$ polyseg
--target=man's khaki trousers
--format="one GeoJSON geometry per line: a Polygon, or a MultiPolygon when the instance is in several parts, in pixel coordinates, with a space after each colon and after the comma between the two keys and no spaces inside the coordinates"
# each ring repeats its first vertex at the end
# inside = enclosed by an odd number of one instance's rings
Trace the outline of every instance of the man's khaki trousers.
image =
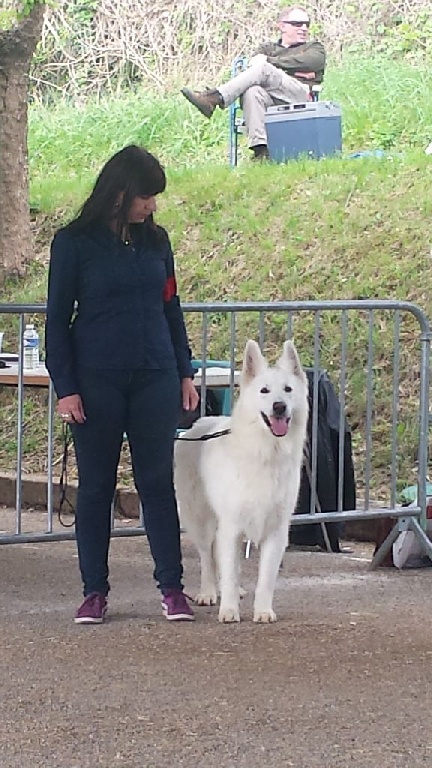
{"type": "Polygon", "coordinates": [[[262,60],[256,62],[225,84],[216,88],[221,94],[226,108],[240,96],[249,140],[249,147],[268,144],[265,126],[265,109],[277,103],[301,103],[309,100],[309,87],[295,79],[266,61],[262,60]]]}

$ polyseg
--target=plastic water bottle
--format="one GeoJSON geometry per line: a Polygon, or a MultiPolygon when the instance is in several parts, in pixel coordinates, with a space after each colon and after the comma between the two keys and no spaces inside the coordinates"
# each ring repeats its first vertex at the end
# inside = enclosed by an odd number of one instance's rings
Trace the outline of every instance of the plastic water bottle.
{"type": "Polygon", "coordinates": [[[39,336],[33,324],[27,324],[23,336],[24,356],[23,354],[24,362],[24,370],[35,370],[39,365],[39,336]]]}

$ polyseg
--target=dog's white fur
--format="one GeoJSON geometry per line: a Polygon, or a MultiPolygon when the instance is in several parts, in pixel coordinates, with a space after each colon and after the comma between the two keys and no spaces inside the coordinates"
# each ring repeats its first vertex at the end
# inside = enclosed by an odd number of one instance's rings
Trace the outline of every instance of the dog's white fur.
{"type": "Polygon", "coordinates": [[[240,574],[240,555],[242,538],[250,539],[260,550],[259,572],[255,594],[253,618],[255,622],[274,622],[276,618],[272,604],[277,575],[288,540],[289,525],[297,501],[308,413],[307,380],[293,343],[286,341],[280,358],[275,367],[269,367],[256,342],[248,341],[245,349],[240,385],[240,394],[231,417],[202,417],[177,441],[175,456],[175,481],[182,523],[199,552],[201,564],[201,588],[196,601],[202,605],[216,604],[217,598],[217,576],[219,576],[220,596],[219,621],[224,622],[239,622],[240,574]],[[185,442],[189,439],[230,428],[230,434],[201,442],[185,442]]]}

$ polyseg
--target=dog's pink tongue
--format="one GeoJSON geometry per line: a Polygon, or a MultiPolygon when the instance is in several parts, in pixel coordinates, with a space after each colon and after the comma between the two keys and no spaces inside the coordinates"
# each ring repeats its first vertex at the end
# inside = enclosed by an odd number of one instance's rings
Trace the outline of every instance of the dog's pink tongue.
{"type": "Polygon", "coordinates": [[[286,435],[288,428],[288,423],[285,418],[281,419],[274,417],[270,417],[269,420],[271,425],[272,433],[276,436],[282,436],[286,435]]]}

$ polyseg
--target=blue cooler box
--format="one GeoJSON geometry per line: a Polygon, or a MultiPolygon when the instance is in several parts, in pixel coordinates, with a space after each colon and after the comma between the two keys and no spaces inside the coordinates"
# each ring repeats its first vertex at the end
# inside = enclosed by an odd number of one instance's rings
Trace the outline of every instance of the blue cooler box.
{"type": "Polygon", "coordinates": [[[265,122],[267,134],[269,155],[272,160],[279,162],[297,158],[301,155],[317,158],[334,154],[342,150],[341,108],[332,102],[324,101],[281,105],[269,107],[266,111],[265,122]]]}

